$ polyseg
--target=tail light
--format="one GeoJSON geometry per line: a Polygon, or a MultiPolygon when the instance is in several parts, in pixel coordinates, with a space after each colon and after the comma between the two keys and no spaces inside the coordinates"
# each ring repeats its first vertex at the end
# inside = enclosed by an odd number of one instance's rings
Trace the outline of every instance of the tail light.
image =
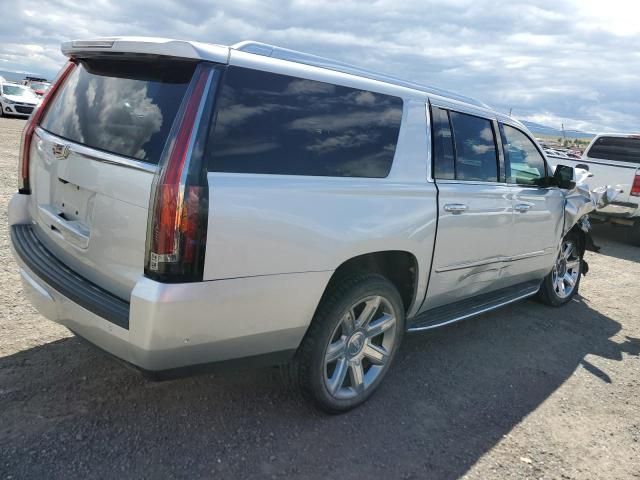
{"type": "Polygon", "coordinates": [[[214,93],[220,71],[212,65],[202,63],[197,66],[171,131],[153,182],[148,221],[145,260],[145,275],[155,280],[165,282],[178,282],[201,281],[203,276],[208,214],[208,197],[207,168],[204,158],[204,149],[209,123],[213,111],[214,93]]]}
{"type": "Polygon", "coordinates": [[[52,100],[56,94],[76,65],[73,60],[69,62],[60,70],[49,91],[45,94],[39,107],[36,108],[27,122],[23,130],[21,140],[21,146],[19,160],[19,193],[26,194],[31,194],[29,174],[30,162],[30,152],[33,135],[36,128],[41,122],[52,100]]]}
{"type": "Polygon", "coordinates": [[[632,187],[630,194],[632,196],[636,196],[640,197],[640,171],[638,172],[636,172],[636,173],[632,187]]]}

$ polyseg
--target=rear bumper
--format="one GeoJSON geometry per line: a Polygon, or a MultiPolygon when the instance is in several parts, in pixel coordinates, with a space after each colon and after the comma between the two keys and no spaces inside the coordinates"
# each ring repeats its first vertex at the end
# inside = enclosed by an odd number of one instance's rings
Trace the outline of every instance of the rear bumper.
{"type": "Polygon", "coordinates": [[[16,248],[16,236],[12,235],[12,249],[19,266],[25,294],[42,315],[65,326],[78,335],[113,355],[147,372],[185,373],[193,368],[197,369],[213,363],[246,359],[265,364],[281,362],[297,348],[305,333],[321,296],[332,272],[314,272],[253,277],[183,284],[162,284],[141,276],[132,292],[128,304],[128,328],[106,318],[62,288],[56,288],[50,278],[37,271],[31,259],[25,259],[20,253],[21,246],[16,248]]]}
{"type": "Polygon", "coordinates": [[[597,210],[594,214],[601,217],[629,218],[640,217],[640,207],[638,204],[631,202],[613,202],[610,204],[597,210]]]}

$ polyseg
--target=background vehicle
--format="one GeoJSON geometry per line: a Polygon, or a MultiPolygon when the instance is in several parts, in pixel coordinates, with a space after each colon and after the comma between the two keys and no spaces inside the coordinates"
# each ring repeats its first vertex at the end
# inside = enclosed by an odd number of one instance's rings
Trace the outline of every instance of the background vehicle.
{"type": "Polygon", "coordinates": [[[589,170],[593,175],[588,182],[591,186],[604,185],[619,186],[622,190],[622,194],[611,204],[589,215],[596,219],[630,227],[629,232],[629,240],[640,247],[640,135],[618,134],[599,134],[593,139],[580,160],[561,158],[548,155],[549,160],[553,163],[557,163],[589,170]]]}
{"type": "Polygon", "coordinates": [[[51,84],[49,82],[37,81],[31,81],[26,85],[30,88],[32,89],[37,96],[41,97],[51,88],[51,84]]]}
{"type": "Polygon", "coordinates": [[[36,106],[40,104],[40,100],[32,90],[25,86],[14,83],[2,82],[0,85],[0,116],[7,115],[11,115],[27,117],[31,114],[36,106]]]}
{"type": "Polygon", "coordinates": [[[345,411],[365,401],[382,381],[406,331],[421,331],[445,325],[533,295],[556,307],[569,301],[577,291],[583,266],[584,235],[578,228],[563,239],[564,189],[570,185],[572,168],[558,168],[553,178],[541,151],[522,124],[471,99],[351,67],[330,60],[250,41],[227,47],[169,40],[124,38],[66,43],[62,50],[71,60],[25,129],[20,172],[21,186],[10,205],[11,242],[28,294],[41,313],[146,372],[166,375],[220,361],[241,360],[262,363],[290,362],[289,374],[306,395],[327,411],[345,411]]]}

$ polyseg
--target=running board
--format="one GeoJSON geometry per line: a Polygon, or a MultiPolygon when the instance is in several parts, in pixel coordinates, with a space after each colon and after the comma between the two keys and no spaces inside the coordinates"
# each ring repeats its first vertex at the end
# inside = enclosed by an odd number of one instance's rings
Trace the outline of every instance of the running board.
{"type": "Polygon", "coordinates": [[[540,281],[527,282],[486,294],[479,295],[468,299],[451,304],[427,310],[421,313],[409,321],[407,331],[412,332],[425,330],[435,328],[472,317],[498,308],[503,306],[534,295],[537,293],[540,287],[540,281]]]}

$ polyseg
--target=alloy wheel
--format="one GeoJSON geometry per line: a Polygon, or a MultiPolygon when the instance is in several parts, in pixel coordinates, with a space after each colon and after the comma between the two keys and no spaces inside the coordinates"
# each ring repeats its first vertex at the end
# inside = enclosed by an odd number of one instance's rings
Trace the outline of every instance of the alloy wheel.
{"type": "Polygon", "coordinates": [[[324,379],[327,390],[334,397],[340,399],[352,399],[363,394],[383,372],[389,362],[396,338],[397,315],[389,301],[381,296],[369,296],[352,305],[344,314],[335,329],[325,350],[324,359],[324,379]]]}
{"type": "Polygon", "coordinates": [[[552,282],[556,295],[560,298],[567,298],[573,293],[580,274],[581,259],[577,252],[576,246],[574,242],[564,240],[562,245],[555,264],[552,271],[552,282]]]}

